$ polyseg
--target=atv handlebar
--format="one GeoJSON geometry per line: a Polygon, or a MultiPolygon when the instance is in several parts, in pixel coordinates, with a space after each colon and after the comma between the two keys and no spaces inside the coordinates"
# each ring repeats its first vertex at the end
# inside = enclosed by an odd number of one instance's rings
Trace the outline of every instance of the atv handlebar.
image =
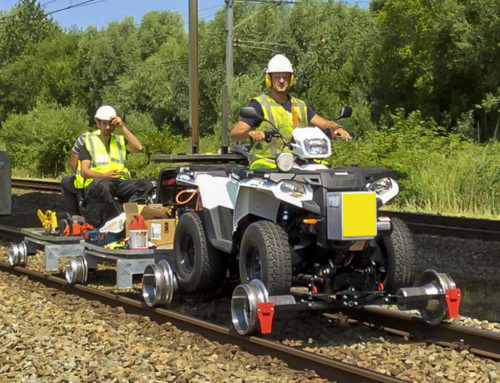
{"type": "Polygon", "coordinates": [[[270,143],[274,137],[282,137],[282,136],[279,131],[278,131],[274,129],[269,129],[265,131],[265,141],[268,143],[270,143]]]}

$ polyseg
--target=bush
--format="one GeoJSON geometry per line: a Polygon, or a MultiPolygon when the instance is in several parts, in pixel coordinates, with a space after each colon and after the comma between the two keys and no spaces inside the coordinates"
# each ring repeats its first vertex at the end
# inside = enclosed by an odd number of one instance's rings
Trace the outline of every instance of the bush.
{"type": "Polygon", "coordinates": [[[352,142],[334,142],[332,146],[333,154],[331,161],[335,166],[356,164],[363,166],[380,166],[396,170],[402,175],[399,181],[401,192],[392,204],[392,208],[457,215],[462,214],[475,216],[496,217],[500,216],[500,144],[494,142],[484,145],[478,145],[460,135],[454,134],[447,134],[432,120],[424,120],[418,111],[411,113],[408,117],[404,117],[404,111],[400,110],[392,117],[393,127],[385,126],[369,135],[352,142]]]}
{"type": "Polygon", "coordinates": [[[0,138],[5,144],[7,153],[11,157],[13,166],[27,175],[38,177],[54,177],[69,169],[68,162],[70,151],[77,137],[87,129],[87,119],[84,109],[74,106],[63,107],[55,103],[39,103],[34,109],[26,114],[10,114],[0,130],[0,138]]]}

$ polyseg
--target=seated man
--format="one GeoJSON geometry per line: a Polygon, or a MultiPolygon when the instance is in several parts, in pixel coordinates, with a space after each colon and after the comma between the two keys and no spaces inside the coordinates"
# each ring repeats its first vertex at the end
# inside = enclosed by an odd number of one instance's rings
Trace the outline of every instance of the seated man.
{"type": "MultiPolygon", "coordinates": [[[[83,187],[83,179],[77,186],[76,178],[81,174],[80,153],[84,145],[84,141],[88,132],[84,132],[78,137],[73,146],[69,160],[69,163],[71,168],[75,174],[66,176],[61,179],[62,195],[65,209],[71,216],[80,214],[78,200],[79,200],[78,195],[83,187]]],[[[99,130],[92,133],[99,133],[99,130]]]]}
{"type": "Polygon", "coordinates": [[[99,131],[87,133],[80,155],[82,179],[77,176],[75,187],[79,183],[79,179],[83,180],[84,195],[88,203],[97,203],[100,211],[99,222],[89,222],[97,226],[101,226],[106,222],[120,214],[122,210],[121,202],[133,202],[144,203],[153,189],[153,184],[151,180],[141,179],[130,179],[130,174],[125,165],[127,152],[138,152],[142,150],[142,145],[124,124],[121,118],[117,116],[114,108],[105,104],[96,110],[95,119],[99,131]]]}

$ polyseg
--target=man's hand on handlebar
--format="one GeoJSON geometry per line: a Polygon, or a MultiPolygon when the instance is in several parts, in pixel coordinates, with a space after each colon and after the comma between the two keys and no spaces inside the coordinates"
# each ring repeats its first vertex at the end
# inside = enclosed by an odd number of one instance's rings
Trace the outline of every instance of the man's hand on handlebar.
{"type": "Polygon", "coordinates": [[[262,141],[266,139],[266,135],[264,131],[253,130],[249,132],[248,133],[249,137],[254,141],[262,141]]]}
{"type": "Polygon", "coordinates": [[[331,132],[335,135],[333,136],[340,136],[344,141],[351,140],[352,138],[351,136],[347,131],[340,127],[339,127],[335,129],[331,132]]]}

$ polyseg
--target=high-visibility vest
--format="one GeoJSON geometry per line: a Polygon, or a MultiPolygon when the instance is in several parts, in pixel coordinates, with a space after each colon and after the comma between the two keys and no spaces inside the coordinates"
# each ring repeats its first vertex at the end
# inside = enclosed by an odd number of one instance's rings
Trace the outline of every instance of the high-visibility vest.
{"type": "MultiPolygon", "coordinates": [[[[100,134],[90,133],[85,137],[85,145],[91,156],[90,170],[101,173],[105,173],[115,170],[113,171],[121,172],[119,179],[123,180],[130,178],[130,174],[128,170],[125,166],[126,156],[126,146],[124,137],[120,135],[111,134],[109,146],[109,154],[99,135],[100,134]]],[[[85,178],[84,187],[88,186],[93,180],[92,178],[85,178]]]]}
{"type": "MultiPolygon", "coordinates": [[[[282,105],[277,103],[273,98],[268,95],[263,94],[253,99],[259,102],[262,108],[264,118],[272,122],[286,140],[290,140],[292,136],[292,130],[296,127],[304,127],[308,126],[307,106],[302,100],[291,97],[292,108],[293,112],[288,112],[282,105]],[[298,126],[294,126],[294,113],[297,117],[298,126]]],[[[274,168],[274,160],[279,153],[278,146],[281,146],[281,138],[273,138],[271,142],[261,141],[254,141],[250,149],[251,160],[257,163],[263,162],[261,167],[270,168],[274,168]],[[265,159],[265,161],[259,161],[259,159],[265,159]],[[269,166],[265,165],[269,162],[269,166]]],[[[256,130],[265,131],[272,128],[270,123],[264,120],[256,130]]],[[[284,151],[290,151],[286,147],[284,151]]]]}
{"type": "MultiPolygon", "coordinates": [[[[75,176],[74,185],[76,189],[83,189],[85,182],[85,180],[81,174],[81,160],[78,160],[77,164],[77,168],[75,174],[75,176]]],[[[99,135],[100,134],[100,130],[96,130],[92,132],[87,132],[83,133],[83,145],[85,145],[85,139],[88,134],[95,134],[99,135]]]]}

